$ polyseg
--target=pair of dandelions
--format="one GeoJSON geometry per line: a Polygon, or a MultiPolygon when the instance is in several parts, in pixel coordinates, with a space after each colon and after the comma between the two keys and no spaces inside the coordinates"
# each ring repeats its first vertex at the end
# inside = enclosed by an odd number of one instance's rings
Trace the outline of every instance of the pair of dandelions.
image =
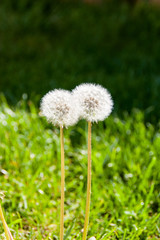
{"type": "Polygon", "coordinates": [[[63,90],[54,90],[49,92],[42,98],[41,105],[41,114],[46,117],[49,122],[56,126],[60,127],[61,154],[61,197],[60,230],[60,240],[63,240],[64,228],[64,187],[65,183],[64,156],[64,145],[63,128],[73,125],[77,123],[79,119],[85,119],[88,123],[88,166],[87,189],[87,193],[86,206],[84,227],[83,234],[83,240],[86,240],[88,228],[89,220],[90,203],[91,187],[91,126],[93,122],[102,121],[109,116],[112,110],[113,106],[113,102],[110,93],[104,88],[99,85],[91,84],[82,84],[78,86],[71,92],[63,90]]]}

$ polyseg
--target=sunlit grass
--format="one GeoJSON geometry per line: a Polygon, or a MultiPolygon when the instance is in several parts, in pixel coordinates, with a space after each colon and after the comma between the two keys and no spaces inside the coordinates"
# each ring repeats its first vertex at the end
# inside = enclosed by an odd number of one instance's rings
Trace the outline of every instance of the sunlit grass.
{"type": "MultiPolygon", "coordinates": [[[[88,237],[94,236],[98,239],[159,239],[160,235],[159,230],[160,225],[158,213],[160,209],[159,204],[159,193],[160,170],[159,164],[160,150],[160,131],[149,123],[145,125],[143,120],[144,114],[138,110],[134,110],[131,115],[124,114],[123,121],[114,115],[110,117],[103,123],[93,125],[93,132],[92,143],[93,147],[92,156],[92,196],[88,237]]],[[[55,128],[49,125],[42,119],[38,115],[38,111],[31,102],[20,101],[12,110],[5,101],[5,99],[1,98],[0,109],[0,190],[4,192],[5,196],[3,207],[5,210],[5,216],[10,229],[15,239],[50,239],[58,239],[59,233],[60,189],[60,152],[59,131],[55,128]]],[[[68,239],[82,239],[82,230],[84,221],[87,172],[86,148],[87,144],[87,127],[86,123],[82,121],[78,125],[64,131],[66,159],[65,158],[66,174],[65,223],[65,233],[73,225],[68,239]]],[[[0,239],[4,239],[4,236],[2,224],[0,224],[0,239]]]]}

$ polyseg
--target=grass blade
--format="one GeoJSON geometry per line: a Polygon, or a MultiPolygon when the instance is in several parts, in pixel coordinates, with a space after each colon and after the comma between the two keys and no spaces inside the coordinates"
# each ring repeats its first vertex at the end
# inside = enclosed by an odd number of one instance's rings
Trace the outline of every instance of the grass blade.
{"type": "Polygon", "coordinates": [[[74,219],[71,225],[68,229],[64,237],[64,240],[66,240],[70,234],[72,230],[72,228],[73,228],[75,223],[75,219],[74,219]]]}

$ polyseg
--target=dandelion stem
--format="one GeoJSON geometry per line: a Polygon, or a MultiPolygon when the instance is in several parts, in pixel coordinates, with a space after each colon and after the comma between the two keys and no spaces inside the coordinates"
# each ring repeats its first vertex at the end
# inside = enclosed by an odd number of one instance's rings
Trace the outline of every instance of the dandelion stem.
{"type": "Polygon", "coordinates": [[[88,169],[87,186],[87,195],[86,206],[85,221],[84,225],[83,240],[86,240],[88,228],[89,220],[90,203],[91,189],[91,122],[88,122],[88,169]]]}
{"type": "Polygon", "coordinates": [[[63,126],[60,126],[60,133],[61,149],[61,208],[60,212],[61,210],[60,217],[60,240],[63,240],[64,228],[64,192],[65,180],[65,176],[64,161],[64,141],[63,130],[63,126]]]}
{"type": "Polygon", "coordinates": [[[6,238],[8,240],[10,240],[9,231],[8,233],[9,229],[5,220],[2,209],[1,204],[0,206],[0,217],[2,221],[5,232],[6,238]]]}

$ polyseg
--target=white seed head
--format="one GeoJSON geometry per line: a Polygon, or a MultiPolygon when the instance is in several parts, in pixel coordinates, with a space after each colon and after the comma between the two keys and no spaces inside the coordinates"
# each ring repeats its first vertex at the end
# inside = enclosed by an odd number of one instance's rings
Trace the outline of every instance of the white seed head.
{"type": "Polygon", "coordinates": [[[41,108],[41,115],[46,117],[49,122],[56,126],[63,126],[67,127],[73,125],[77,122],[79,117],[79,113],[78,108],[77,109],[75,102],[74,104],[74,99],[71,92],[64,90],[56,90],[58,89],[49,92],[42,98],[41,103],[40,110],[41,108]]]}
{"type": "Polygon", "coordinates": [[[85,119],[92,122],[102,121],[109,116],[112,110],[113,106],[113,102],[110,94],[106,89],[99,85],[93,84],[81,84],[74,89],[73,92],[74,97],[76,98],[79,104],[80,112],[80,118],[85,119]]]}

